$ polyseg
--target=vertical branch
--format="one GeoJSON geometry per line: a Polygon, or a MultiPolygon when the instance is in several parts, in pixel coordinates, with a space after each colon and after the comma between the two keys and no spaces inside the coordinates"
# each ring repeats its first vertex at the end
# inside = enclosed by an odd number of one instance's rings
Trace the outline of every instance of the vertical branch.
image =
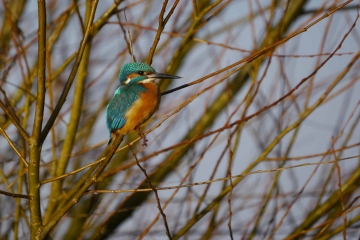
{"type": "MultiPolygon", "coordinates": [[[[122,24],[120,18],[119,12],[116,12],[116,16],[119,22],[120,27],[124,35],[124,39],[128,48],[129,52],[130,55],[133,61],[133,62],[137,62],[136,61],[133,50],[132,49],[131,39],[130,34],[129,26],[128,25],[129,40],[126,36],[126,32],[123,25],[122,24]]],[[[124,9],[124,13],[126,22],[127,22],[126,14],[125,10],[126,12],[126,6],[124,9]]]]}
{"type": "Polygon", "coordinates": [[[53,125],[62,107],[65,102],[70,89],[73,82],[81,61],[88,40],[91,34],[92,30],[92,25],[95,15],[97,5],[99,0],[93,0],[92,4],[92,8],[89,20],[87,24],[85,34],[83,39],[81,42],[77,56],[75,62],[68,79],[66,83],[65,87],[61,94],[60,98],[56,106],[44,128],[41,134],[40,143],[42,144],[53,125]]]}
{"type": "Polygon", "coordinates": [[[194,18],[197,18],[198,14],[198,12],[196,0],[192,0],[193,10],[194,18]]]}
{"type": "Polygon", "coordinates": [[[169,0],[165,0],[162,7],[158,20],[159,23],[157,32],[152,46],[150,49],[147,61],[148,64],[151,65],[153,56],[155,52],[158,43],[159,43],[162,31],[163,31],[166,24],[169,19],[173,13],[175,8],[177,5],[179,1],[180,0],[176,0],[173,5],[171,9],[165,19],[164,20],[164,15],[168,1],[169,0]]]}
{"type": "Polygon", "coordinates": [[[45,81],[46,75],[45,77],[46,63],[46,8],[44,0],[38,0],[38,21],[39,25],[38,36],[38,67],[37,74],[38,78],[37,91],[37,95],[35,115],[34,124],[32,135],[33,140],[38,141],[41,133],[45,100],[45,81]]]}
{"type": "Polygon", "coordinates": [[[341,210],[343,211],[342,218],[343,216],[344,228],[343,235],[343,239],[346,240],[346,234],[347,218],[345,208],[344,195],[342,190],[341,173],[341,169],[339,165],[338,159],[335,150],[335,143],[337,139],[334,139],[333,135],[331,138],[332,146],[332,151],[335,161],[335,167],[337,171],[338,184],[339,192],[339,197],[341,205],[341,210]]]}
{"type": "MultiPolygon", "coordinates": [[[[135,62],[136,62],[136,58],[135,58],[132,46],[132,41],[130,32],[129,28],[129,24],[127,27],[128,39],[129,46],[131,57],[132,55],[132,61],[135,62]]],[[[126,6],[124,9],[124,15],[126,23],[128,23],[126,15],[126,6]]]]}
{"type": "MultiPolygon", "coordinates": [[[[131,55],[133,63],[134,62],[136,62],[136,59],[133,52],[131,37],[129,27],[128,25],[128,37],[126,36],[126,32],[121,22],[119,12],[116,12],[116,15],[119,22],[119,24],[124,35],[124,39],[127,45],[130,56],[131,55]]],[[[124,11],[124,14],[126,23],[127,23],[126,10],[126,6],[123,11],[124,11]]]]}
{"type": "Polygon", "coordinates": [[[46,55],[46,6],[44,0],[38,0],[38,69],[38,73],[37,95],[35,115],[33,130],[32,135],[29,140],[30,157],[28,179],[29,177],[29,193],[30,197],[29,202],[31,225],[30,229],[31,231],[31,239],[35,239],[38,231],[42,225],[41,211],[40,206],[39,170],[39,167],[41,150],[40,137],[42,125],[45,99],[45,77],[46,55]]]}
{"type": "MultiPolygon", "coordinates": [[[[80,120],[84,94],[85,80],[86,80],[88,64],[90,59],[91,43],[92,38],[90,37],[86,44],[84,51],[82,60],[79,66],[75,88],[74,93],[74,98],[72,106],[69,124],[67,128],[64,142],[60,157],[57,164],[55,172],[55,176],[59,176],[65,173],[72,150],[74,146],[77,131],[80,120]]],[[[44,223],[48,222],[48,221],[56,207],[58,203],[58,197],[61,192],[63,180],[53,182],[52,186],[49,203],[44,216],[44,223]]],[[[90,15],[92,8],[91,0],[86,0],[86,11],[85,22],[88,23],[89,21],[90,15]]]]}
{"type": "Polygon", "coordinates": [[[158,29],[152,46],[150,49],[147,61],[148,64],[151,65],[153,56],[155,52],[156,47],[159,41],[160,41],[160,37],[162,32],[164,28],[163,18],[166,8],[168,1],[169,0],[164,0],[163,4],[158,20],[158,29]]]}
{"type": "Polygon", "coordinates": [[[233,192],[233,189],[234,185],[233,185],[231,169],[233,165],[233,152],[231,149],[231,138],[228,139],[229,151],[229,158],[228,171],[228,175],[231,188],[230,189],[228,200],[228,206],[229,216],[228,225],[229,233],[231,240],[235,239],[234,238],[233,236],[232,225],[232,213],[231,204],[233,192]]]}

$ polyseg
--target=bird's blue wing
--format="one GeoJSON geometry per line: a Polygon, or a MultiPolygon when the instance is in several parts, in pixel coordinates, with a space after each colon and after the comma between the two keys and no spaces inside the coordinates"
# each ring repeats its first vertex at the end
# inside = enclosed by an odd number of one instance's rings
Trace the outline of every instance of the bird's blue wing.
{"type": "Polygon", "coordinates": [[[115,92],[115,93],[113,97],[109,103],[106,110],[106,121],[109,134],[113,131],[121,128],[125,125],[126,121],[125,115],[130,106],[138,99],[138,96],[136,92],[130,91],[127,89],[123,87],[119,87],[115,92]]]}

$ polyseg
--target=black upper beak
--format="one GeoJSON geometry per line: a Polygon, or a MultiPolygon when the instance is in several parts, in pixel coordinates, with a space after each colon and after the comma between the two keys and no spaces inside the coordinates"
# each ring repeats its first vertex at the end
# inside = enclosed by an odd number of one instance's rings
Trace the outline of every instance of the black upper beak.
{"type": "Polygon", "coordinates": [[[155,73],[153,74],[147,75],[147,78],[151,78],[164,79],[176,79],[181,78],[181,77],[173,75],[166,74],[160,73],[155,73]]]}

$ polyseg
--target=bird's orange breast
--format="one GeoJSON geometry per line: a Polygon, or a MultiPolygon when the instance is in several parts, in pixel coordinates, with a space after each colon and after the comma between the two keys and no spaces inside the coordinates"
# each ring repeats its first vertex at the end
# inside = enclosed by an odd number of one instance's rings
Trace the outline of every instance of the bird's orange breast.
{"type": "Polygon", "coordinates": [[[160,91],[157,84],[154,82],[150,82],[146,83],[137,83],[142,86],[147,90],[140,93],[138,98],[128,110],[125,115],[126,121],[125,125],[120,129],[119,128],[116,132],[120,134],[126,134],[131,131],[133,131],[136,126],[140,125],[149,119],[155,112],[158,108],[160,103],[160,91]]]}

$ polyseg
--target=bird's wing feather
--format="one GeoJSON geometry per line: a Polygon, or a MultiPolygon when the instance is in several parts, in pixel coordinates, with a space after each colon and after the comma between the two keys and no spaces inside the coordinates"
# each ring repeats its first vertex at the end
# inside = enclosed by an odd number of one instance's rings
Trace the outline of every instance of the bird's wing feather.
{"type": "Polygon", "coordinates": [[[106,115],[107,125],[110,134],[113,130],[114,130],[122,128],[125,124],[126,122],[125,115],[130,106],[135,102],[138,98],[136,93],[131,91],[126,91],[121,87],[116,90],[116,91],[113,97],[109,103],[107,107],[106,115]]]}

